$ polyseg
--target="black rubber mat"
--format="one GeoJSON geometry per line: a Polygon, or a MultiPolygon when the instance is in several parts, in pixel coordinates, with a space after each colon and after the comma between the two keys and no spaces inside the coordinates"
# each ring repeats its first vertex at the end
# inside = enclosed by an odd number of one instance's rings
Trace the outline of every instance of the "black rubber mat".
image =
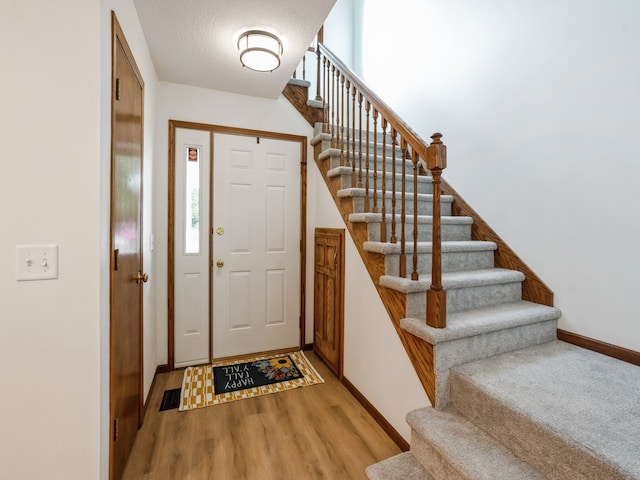
{"type": "Polygon", "coordinates": [[[181,388],[166,390],[163,395],[162,401],[160,406],[159,411],[174,409],[178,408],[180,404],[181,388]]]}

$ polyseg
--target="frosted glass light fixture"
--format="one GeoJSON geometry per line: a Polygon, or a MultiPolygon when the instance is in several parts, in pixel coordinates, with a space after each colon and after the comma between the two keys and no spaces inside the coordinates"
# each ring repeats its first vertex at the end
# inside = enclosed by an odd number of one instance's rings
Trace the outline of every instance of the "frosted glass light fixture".
{"type": "Polygon", "coordinates": [[[280,66],[280,58],[283,52],[283,47],[279,38],[275,35],[265,31],[259,30],[250,30],[241,34],[238,40],[237,46],[240,53],[240,60],[243,66],[255,71],[262,72],[271,72],[280,66]]]}

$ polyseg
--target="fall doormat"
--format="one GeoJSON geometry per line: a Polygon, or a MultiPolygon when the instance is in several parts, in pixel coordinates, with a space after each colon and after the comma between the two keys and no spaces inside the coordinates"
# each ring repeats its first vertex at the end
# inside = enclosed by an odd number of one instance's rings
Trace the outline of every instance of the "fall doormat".
{"type": "Polygon", "coordinates": [[[189,367],[185,370],[182,385],[182,392],[179,410],[183,411],[271,393],[280,392],[299,387],[312,385],[325,382],[309,362],[302,351],[277,355],[256,357],[195,367],[189,367]]]}

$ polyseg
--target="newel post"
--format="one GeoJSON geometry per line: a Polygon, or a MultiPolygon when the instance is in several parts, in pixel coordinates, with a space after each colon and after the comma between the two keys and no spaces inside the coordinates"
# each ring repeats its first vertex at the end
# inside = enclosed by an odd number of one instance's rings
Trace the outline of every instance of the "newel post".
{"type": "Polygon", "coordinates": [[[427,150],[426,164],[431,173],[433,182],[433,213],[432,236],[432,278],[431,285],[427,293],[427,303],[426,324],[435,328],[446,328],[446,292],[442,286],[441,236],[440,180],[442,172],[446,167],[446,147],[441,140],[442,134],[435,133],[431,136],[432,141],[427,150]]]}

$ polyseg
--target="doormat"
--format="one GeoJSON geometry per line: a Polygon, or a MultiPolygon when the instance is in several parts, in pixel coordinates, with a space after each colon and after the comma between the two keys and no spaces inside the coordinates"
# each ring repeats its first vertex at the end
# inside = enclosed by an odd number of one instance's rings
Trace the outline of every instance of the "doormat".
{"type": "Polygon", "coordinates": [[[164,391],[163,397],[160,406],[159,411],[163,411],[178,408],[180,403],[181,393],[182,388],[177,388],[164,391]]]}
{"type": "Polygon", "coordinates": [[[273,393],[289,390],[294,388],[312,385],[325,382],[309,362],[302,351],[277,355],[256,357],[195,367],[189,367],[185,370],[182,386],[182,392],[179,410],[183,411],[273,393]]]}

